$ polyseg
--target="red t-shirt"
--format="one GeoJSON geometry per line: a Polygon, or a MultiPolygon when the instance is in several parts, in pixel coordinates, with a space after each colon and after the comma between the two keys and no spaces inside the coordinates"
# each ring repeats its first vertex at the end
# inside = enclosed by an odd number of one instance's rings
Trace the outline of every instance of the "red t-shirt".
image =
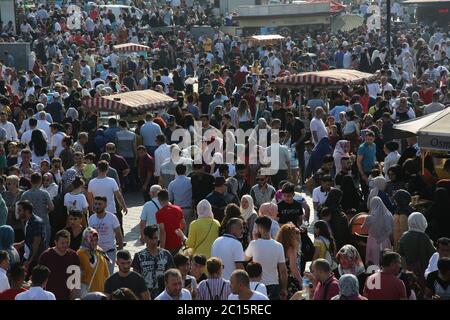
{"type": "Polygon", "coordinates": [[[80,261],[78,256],[75,251],[69,249],[67,253],[63,256],[61,256],[52,248],[45,250],[40,257],[39,264],[47,266],[50,269],[51,273],[47,284],[46,289],[54,294],[57,300],[70,300],[70,291],[66,285],[68,278],[74,274],[73,266],[80,266],[80,261]]]}
{"type": "Polygon", "coordinates": [[[140,182],[144,182],[148,172],[154,173],[154,160],[148,153],[144,156],[139,158],[138,163],[138,172],[139,178],[143,180],[140,182]]]}
{"type": "Polygon", "coordinates": [[[402,280],[398,279],[395,275],[389,273],[383,272],[378,272],[368,277],[364,289],[364,296],[370,300],[398,300],[407,298],[406,289],[404,284],[402,280]]]}
{"type": "Polygon", "coordinates": [[[432,101],[433,90],[429,89],[430,90],[426,90],[425,92],[422,90],[419,91],[419,95],[422,101],[426,104],[430,104],[432,101]]]}
{"type": "Polygon", "coordinates": [[[182,209],[175,205],[169,205],[164,207],[157,211],[156,215],[156,219],[158,224],[164,224],[165,231],[166,235],[166,240],[164,249],[171,250],[182,247],[182,242],[180,238],[176,235],[175,230],[181,227],[181,222],[184,218],[182,209]]]}
{"type": "Polygon", "coordinates": [[[16,295],[17,295],[20,293],[27,291],[27,289],[23,288],[19,288],[21,289],[10,289],[3,291],[0,295],[0,300],[15,300],[16,295]]]}
{"type": "Polygon", "coordinates": [[[314,293],[313,300],[331,300],[334,296],[338,295],[340,291],[339,288],[339,281],[333,276],[323,283],[323,284],[319,282],[316,287],[316,289],[314,293]]]}

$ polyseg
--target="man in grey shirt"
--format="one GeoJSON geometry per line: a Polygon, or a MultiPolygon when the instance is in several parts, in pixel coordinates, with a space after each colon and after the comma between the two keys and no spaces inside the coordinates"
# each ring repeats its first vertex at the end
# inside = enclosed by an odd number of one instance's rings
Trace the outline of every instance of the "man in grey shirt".
{"type": "Polygon", "coordinates": [[[256,179],[257,184],[252,187],[250,191],[250,194],[254,201],[255,208],[259,208],[262,204],[267,202],[271,202],[274,197],[276,192],[275,188],[271,185],[267,183],[268,179],[267,180],[267,176],[261,174],[261,171],[258,171],[258,173],[256,179]]]}
{"type": "Polygon", "coordinates": [[[29,200],[33,205],[33,214],[34,214],[42,219],[45,225],[46,231],[46,235],[44,241],[45,248],[48,248],[50,240],[51,232],[51,228],[49,218],[49,212],[54,211],[54,206],[52,201],[48,192],[40,189],[42,182],[42,175],[36,172],[31,175],[31,183],[32,187],[28,190],[23,193],[19,201],[29,200]]]}
{"type": "Polygon", "coordinates": [[[159,125],[153,122],[153,115],[151,114],[147,114],[146,117],[146,123],[141,127],[140,132],[140,133],[142,137],[144,146],[146,147],[149,154],[153,157],[154,157],[154,153],[155,151],[158,147],[156,140],[157,136],[162,134],[162,131],[159,125]]]}
{"type": "Polygon", "coordinates": [[[311,113],[314,114],[315,110],[317,107],[321,107],[325,109],[325,104],[324,100],[320,98],[320,91],[316,89],[315,89],[312,94],[312,98],[307,101],[307,106],[310,107],[311,113]]]}
{"type": "Polygon", "coordinates": [[[116,153],[124,158],[129,166],[130,172],[126,177],[129,187],[134,188],[136,185],[136,165],[136,152],[137,148],[136,141],[136,134],[129,130],[128,123],[124,120],[120,120],[119,123],[120,130],[116,134],[116,144],[115,142],[116,149],[116,153]]]}
{"type": "Polygon", "coordinates": [[[192,206],[192,188],[191,179],[186,176],[187,167],[182,163],[176,165],[176,171],[177,177],[173,181],[169,183],[168,189],[170,202],[180,207],[183,211],[186,223],[186,228],[185,232],[187,232],[190,223],[194,220],[192,206]]]}
{"type": "Polygon", "coordinates": [[[439,101],[439,99],[441,94],[442,93],[438,90],[434,92],[432,96],[432,103],[429,104],[425,106],[423,112],[425,113],[423,114],[428,114],[440,111],[444,109],[445,109],[445,105],[441,104],[439,101]]]}

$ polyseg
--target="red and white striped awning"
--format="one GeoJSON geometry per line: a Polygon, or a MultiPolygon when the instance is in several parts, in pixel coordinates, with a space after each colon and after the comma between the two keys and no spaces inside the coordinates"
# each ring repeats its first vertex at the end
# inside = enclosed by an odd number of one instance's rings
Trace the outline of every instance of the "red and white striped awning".
{"type": "Polygon", "coordinates": [[[151,48],[147,46],[133,43],[127,43],[123,44],[115,45],[112,47],[120,52],[138,52],[145,51],[150,52],[151,50],[151,48]]]}
{"type": "Polygon", "coordinates": [[[249,41],[253,43],[262,44],[271,44],[275,43],[280,42],[285,39],[283,36],[277,34],[274,34],[270,35],[257,35],[249,37],[249,41]]]}
{"type": "Polygon", "coordinates": [[[119,113],[144,111],[162,108],[174,102],[174,99],[166,95],[153,90],[144,90],[140,91],[134,91],[111,95],[92,98],[84,101],[83,103],[85,107],[100,111],[113,112],[119,113]]]}
{"type": "Polygon", "coordinates": [[[331,86],[352,85],[361,83],[363,80],[372,81],[379,76],[375,74],[364,73],[356,70],[344,69],[335,69],[331,70],[312,72],[308,72],[297,74],[281,77],[277,77],[274,81],[276,86],[331,86]]]}

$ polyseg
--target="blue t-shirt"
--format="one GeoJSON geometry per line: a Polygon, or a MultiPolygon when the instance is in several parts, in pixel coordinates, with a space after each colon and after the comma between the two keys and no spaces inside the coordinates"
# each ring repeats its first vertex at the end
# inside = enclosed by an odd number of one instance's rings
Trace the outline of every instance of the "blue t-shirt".
{"type": "Polygon", "coordinates": [[[359,146],[358,151],[358,156],[363,156],[362,165],[364,172],[367,173],[371,172],[375,164],[376,158],[376,146],[374,142],[370,145],[369,145],[365,142],[359,146]]]}

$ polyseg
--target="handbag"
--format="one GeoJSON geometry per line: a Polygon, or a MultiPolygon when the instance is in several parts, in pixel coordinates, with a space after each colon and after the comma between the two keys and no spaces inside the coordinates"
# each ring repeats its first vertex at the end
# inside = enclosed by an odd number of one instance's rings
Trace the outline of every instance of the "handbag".
{"type": "Polygon", "coordinates": [[[308,235],[306,231],[305,233],[301,233],[301,250],[302,256],[304,261],[312,261],[314,256],[315,250],[314,245],[312,241],[308,235]]]}
{"type": "MultiPolygon", "coordinates": [[[[89,285],[83,284],[81,284],[81,298],[82,298],[87,295],[90,291],[94,279],[98,270],[98,269],[100,262],[100,258],[101,257],[97,256],[97,261],[95,268],[95,269],[90,280],[89,285]]],[[[97,255],[97,253],[95,254],[97,255]]]]}
{"type": "Polygon", "coordinates": [[[212,228],[213,222],[214,224],[214,219],[212,219],[210,224],[208,232],[205,235],[205,236],[199,244],[194,248],[190,248],[185,245],[181,250],[180,250],[183,255],[188,256],[193,256],[193,255],[196,251],[206,240],[207,239],[212,228]]]}

